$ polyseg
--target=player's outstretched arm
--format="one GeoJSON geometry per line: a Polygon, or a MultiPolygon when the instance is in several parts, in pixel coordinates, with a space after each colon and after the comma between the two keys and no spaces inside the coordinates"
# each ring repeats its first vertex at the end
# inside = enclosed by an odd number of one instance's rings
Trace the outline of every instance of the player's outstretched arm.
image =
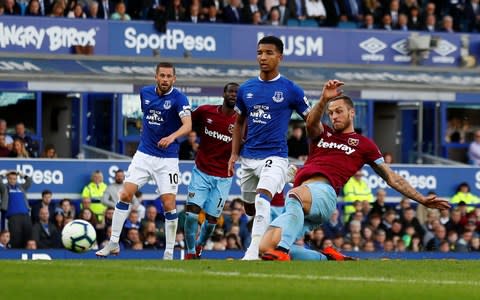
{"type": "Polygon", "coordinates": [[[373,165],[372,167],[376,173],[386,181],[388,185],[389,185],[403,195],[409,198],[414,200],[423,205],[430,208],[443,209],[449,209],[450,206],[447,200],[438,198],[434,195],[424,196],[409,184],[404,178],[393,171],[386,163],[383,163],[379,165],[373,165]]]}
{"type": "Polygon", "coordinates": [[[229,176],[233,176],[234,172],[234,167],[235,163],[238,159],[240,150],[241,142],[243,135],[243,133],[245,129],[246,117],[242,115],[238,115],[235,123],[232,135],[232,149],[231,156],[228,163],[228,174],[229,176]]]}
{"type": "Polygon", "coordinates": [[[157,143],[158,147],[162,148],[166,148],[178,138],[182,136],[187,135],[192,129],[192,122],[191,115],[186,115],[181,118],[182,124],[179,129],[174,132],[168,136],[163,138],[157,143]]]}
{"type": "Polygon", "coordinates": [[[323,133],[323,127],[320,122],[325,110],[328,100],[337,96],[341,95],[342,91],[339,90],[340,87],[344,85],[344,83],[340,81],[336,80],[328,80],[324,85],[319,101],[315,105],[308,115],[306,121],[306,129],[308,137],[312,139],[317,137],[323,133]]]}

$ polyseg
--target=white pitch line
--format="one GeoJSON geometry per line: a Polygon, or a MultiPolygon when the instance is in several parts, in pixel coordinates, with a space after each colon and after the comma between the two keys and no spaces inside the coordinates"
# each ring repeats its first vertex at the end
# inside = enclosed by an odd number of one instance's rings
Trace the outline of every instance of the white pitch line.
{"type": "MultiPolygon", "coordinates": [[[[405,279],[397,279],[381,277],[363,277],[357,276],[353,277],[349,276],[332,276],[324,275],[326,276],[310,275],[286,274],[249,273],[217,271],[201,271],[197,273],[213,276],[259,278],[279,279],[308,280],[316,281],[319,280],[340,281],[361,282],[388,283],[399,284],[397,283],[416,284],[447,285],[480,286],[480,282],[474,281],[442,280],[427,280],[405,279]]],[[[193,272],[190,270],[175,268],[139,267],[138,266],[133,269],[148,270],[171,273],[183,273],[185,274],[193,272]]]]}

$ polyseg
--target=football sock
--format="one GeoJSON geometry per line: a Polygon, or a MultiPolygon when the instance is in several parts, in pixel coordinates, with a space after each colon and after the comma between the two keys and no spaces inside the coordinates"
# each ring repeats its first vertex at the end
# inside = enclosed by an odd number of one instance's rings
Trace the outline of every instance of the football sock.
{"type": "Polygon", "coordinates": [[[290,249],[289,253],[293,261],[294,260],[327,260],[327,257],[321,253],[320,252],[304,248],[303,246],[298,246],[300,245],[293,244],[290,249]]]}
{"type": "Polygon", "coordinates": [[[303,209],[301,204],[298,200],[289,197],[286,201],[285,207],[285,211],[282,215],[277,218],[275,222],[280,225],[282,231],[281,242],[277,245],[286,249],[290,249],[293,244],[298,237],[302,230],[304,222],[304,216],[303,209]]]}
{"type": "Polygon", "coordinates": [[[216,224],[209,223],[208,221],[205,221],[202,225],[198,241],[197,242],[198,245],[205,246],[208,239],[212,234],[215,229],[216,225],[216,224]]]}
{"type": "Polygon", "coordinates": [[[112,222],[112,233],[110,239],[111,242],[118,243],[126,218],[127,219],[129,212],[130,204],[125,202],[119,201],[116,205],[113,215],[112,222]]]}
{"type": "Polygon", "coordinates": [[[164,213],[166,214],[165,215],[165,232],[166,246],[165,251],[173,252],[174,247],[175,243],[176,234],[178,223],[178,217],[176,211],[176,209],[164,213]]]}
{"type": "Polygon", "coordinates": [[[195,253],[195,243],[196,235],[198,227],[198,214],[196,214],[192,212],[187,212],[186,215],[184,226],[185,238],[187,253],[195,253]]]}
{"type": "Polygon", "coordinates": [[[255,206],[256,212],[253,223],[252,232],[252,236],[250,245],[247,250],[247,252],[253,254],[258,253],[260,241],[264,234],[270,223],[270,202],[266,199],[270,199],[265,195],[260,193],[256,195],[255,200],[255,206]]]}

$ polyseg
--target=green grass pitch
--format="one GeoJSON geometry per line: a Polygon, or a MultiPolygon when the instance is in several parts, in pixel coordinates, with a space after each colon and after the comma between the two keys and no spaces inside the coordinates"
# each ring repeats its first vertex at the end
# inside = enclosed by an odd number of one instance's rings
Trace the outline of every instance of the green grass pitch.
{"type": "Polygon", "coordinates": [[[447,299],[480,299],[480,261],[428,260],[411,260],[407,261],[395,260],[369,260],[354,262],[274,262],[226,260],[171,261],[141,260],[116,260],[101,259],[95,260],[17,261],[0,261],[0,299],[87,299],[91,300],[122,299],[168,299],[177,300],[188,299],[262,299],[266,300],[283,299],[295,300],[310,299],[328,300],[341,299],[386,299],[390,300],[399,299],[405,300],[422,299],[430,300],[447,299]]]}

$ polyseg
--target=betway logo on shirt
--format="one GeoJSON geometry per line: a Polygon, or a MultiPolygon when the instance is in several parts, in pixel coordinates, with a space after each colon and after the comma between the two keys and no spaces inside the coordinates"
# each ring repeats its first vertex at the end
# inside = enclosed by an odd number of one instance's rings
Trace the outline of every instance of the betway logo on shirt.
{"type": "Polygon", "coordinates": [[[9,46],[15,46],[24,48],[33,47],[36,49],[41,49],[44,42],[48,37],[48,49],[51,51],[55,51],[61,48],[69,48],[76,45],[84,46],[88,45],[95,46],[96,42],[95,40],[96,32],[95,28],[91,28],[87,31],[80,30],[74,27],[52,26],[44,28],[38,28],[34,26],[28,26],[6,25],[0,22],[0,48],[6,48],[9,46]]]}
{"type": "Polygon", "coordinates": [[[220,140],[224,142],[229,143],[232,141],[232,137],[228,136],[213,130],[209,130],[206,126],[204,132],[204,133],[209,136],[216,139],[220,140]]]}
{"type": "Polygon", "coordinates": [[[317,145],[319,148],[330,149],[338,149],[345,152],[345,154],[349,155],[356,151],[356,150],[347,145],[333,142],[325,142],[322,137],[318,143],[317,145]]]}

